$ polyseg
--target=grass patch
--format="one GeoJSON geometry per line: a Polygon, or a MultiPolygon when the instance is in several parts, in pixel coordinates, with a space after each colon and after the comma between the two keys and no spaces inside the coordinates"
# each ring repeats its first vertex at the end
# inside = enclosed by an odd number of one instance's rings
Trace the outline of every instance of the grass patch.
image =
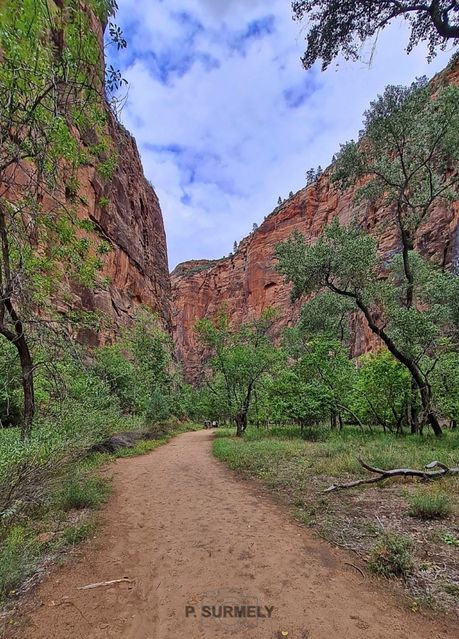
{"type": "Polygon", "coordinates": [[[372,465],[386,469],[404,467],[422,468],[435,459],[451,466],[457,464],[457,451],[459,447],[459,434],[447,431],[441,440],[430,435],[397,437],[378,432],[369,433],[350,427],[340,432],[328,430],[328,437],[324,438],[322,426],[317,428],[317,437],[309,439],[302,439],[299,427],[289,427],[266,429],[249,427],[243,438],[234,438],[234,429],[218,429],[215,433],[214,454],[235,469],[257,474],[258,469],[272,463],[274,469],[279,466],[278,461],[295,459],[295,463],[309,469],[311,474],[338,477],[349,475],[360,477],[368,475],[358,462],[359,457],[372,465]],[[255,459],[260,454],[260,460],[255,459]]]}
{"type": "Polygon", "coordinates": [[[453,502],[449,495],[442,491],[437,489],[421,489],[411,494],[408,498],[410,504],[409,515],[415,517],[426,520],[437,519],[444,519],[451,515],[453,511],[453,502]]]}
{"type": "Polygon", "coordinates": [[[414,559],[412,553],[413,543],[408,537],[393,533],[386,533],[380,539],[373,548],[368,565],[369,569],[374,573],[388,578],[397,577],[407,577],[414,571],[415,565],[414,559]]]}
{"type": "Polygon", "coordinates": [[[107,499],[111,490],[110,482],[103,478],[95,476],[93,477],[77,477],[68,478],[63,487],[56,495],[56,506],[65,512],[75,509],[80,510],[88,508],[93,509],[100,508],[107,499]]]}
{"type": "Polygon", "coordinates": [[[23,526],[12,526],[0,544],[0,602],[4,602],[7,597],[15,594],[16,590],[27,577],[34,572],[39,555],[40,547],[39,543],[34,539],[30,532],[23,526]]]}
{"type": "Polygon", "coordinates": [[[96,527],[95,522],[85,522],[71,526],[70,526],[64,530],[61,541],[62,545],[75,545],[80,543],[84,541],[94,534],[96,527]]]}

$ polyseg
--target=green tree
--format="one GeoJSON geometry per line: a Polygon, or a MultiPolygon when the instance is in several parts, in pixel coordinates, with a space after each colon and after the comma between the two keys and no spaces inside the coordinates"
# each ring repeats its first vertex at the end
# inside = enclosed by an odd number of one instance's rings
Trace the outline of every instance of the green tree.
{"type": "Polygon", "coordinates": [[[406,308],[405,301],[406,288],[402,276],[403,268],[396,256],[389,265],[379,259],[375,238],[364,233],[356,224],[343,228],[336,219],[325,231],[314,245],[306,244],[301,234],[296,233],[285,243],[277,247],[278,269],[293,285],[292,296],[297,298],[326,290],[350,302],[349,311],[360,313],[373,333],[387,348],[394,358],[408,370],[419,392],[425,418],[437,435],[442,433],[435,407],[430,377],[440,355],[452,347],[452,322],[455,306],[450,304],[447,291],[456,290],[456,278],[425,262],[414,252],[410,254],[415,284],[413,292],[419,304],[406,308]],[[379,278],[384,266],[385,279],[379,278]]]}
{"type": "Polygon", "coordinates": [[[406,368],[399,363],[386,349],[381,349],[373,353],[363,355],[360,359],[353,390],[354,394],[353,406],[355,411],[360,417],[362,421],[369,424],[377,422],[383,429],[401,431],[403,422],[406,418],[408,408],[411,406],[411,396],[410,375],[406,368]]]}
{"type": "Polygon", "coordinates": [[[179,385],[176,381],[172,357],[172,345],[170,339],[161,326],[157,316],[143,309],[136,313],[133,325],[124,331],[122,337],[114,344],[98,348],[95,353],[95,371],[108,385],[112,393],[117,396],[124,411],[144,415],[148,421],[161,421],[170,415],[174,401],[174,396],[179,390],[179,385]]]}
{"type": "Polygon", "coordinates": [[[459,352],[448,352],[443,355],[438,364],[434,369],[432,377],[432,383],[436,403],[443,415],[450,420],[452,427],[456,429],[459,419],[459,352]]]}
{"type": "Polygon", "coordinates": [[[332,427],[336,427],[338,422],[342,426],[342,417],[346,414],[354,420],[359,421],[357,416],[351,407],[350,396],[355,375],[355,365],[349,357],[347,350],[340,341],[325,334],[318,334],[312,337],[308,337],[307,333],[303,333],[303,353],[294,367],[297,376],[306,383],[303,404],[305,412],[309,414],[309,421],[322,419],[328,416],[332,427]],[[314,417],[314,406],[316,413],[314,417]]]}
{"type": "MultiPolygon", "coordinates": [[[[408,309],[417,303],[414,297],[414,279],[412,251],[414,247],[417,230],[428,217],[435,202],[451,202],[457,195],[459,183],[457,172],[451,174],[451,168],[458,164],[459,155],[455,141],[459,133],[459,90],[456,86],[442,87],[434,98],[424,78],[413,83],[410,87],[388,86],[382,95],[375,100],[365,114],[361,140],[357,143],[352,141],[343,146],[335,163],[333,179],[344,188],[364,181],[364,186],[358,189],[357,200],[376,202],[388,211],[382,224],[393,228],[399,242],[403,260],[402,286],[403,306],[408,309]]],[[[413,432],[417,430],[416,402],[411,412],[413,432]]]]}
{"type": "Polygon", "coordinates": [[[307,33],[307,49],[302,59],[304,66],[308,69],[318,60],[322,60],[322,68],[326,69],[332,61],[341,53],[348,59],[355,60],[359,58],[362,44],[370,38],[376,38],[379,32],[394,20],[401,18],[407,20],[412,30],[406,51],[410,52],[419,42],[427,42],[430,59],[434,56],[437,49],[444,50],[448,43],[459,38],[459,2],[447,0],[429,0],[422,2],[415,0],[353,0],[344,2],[340,0],[295,0],[292,4],[295,19],[308,21],[309,29],[307,33]]]}
{"type": "MultiPolygon", "coordinates": [[[[0,334],[16,348],[21,367],[23,398],[22,433],[25,438],[30,433],[35,412],[34,375],[35,368],[30,343],[30,325],[45,317],[57,319],[48,302],[58,292],[58,282],[68,278],[86,286],[92,282],[100,265],[97,251],[91,250],[90,223],[79,223],[75,208],[78,187],[78,168],[85,163],[99,164],[101,171],[110,161],[110,146],[105,130],[107,121],[102,56],[98,37],[91,27],[89,14],[85,6],[76,0],[49,2],[45,0],[25,0],[19,3],[7,0],[0,6],[0,48],[3,54],[0,69],[0,334]],[[89,130],[98,140],[97,150],[83,150],[80,141],[89,130]],[[103,155],[103,162],[98,161],[98,153],[103,155]]],[[[90,4],[104,20],[114,11],[115,3],[98,0],[90,4]]]]}
{"type": "Polygon", "coordinates": [[[268,310],[257,320],[241,325],[238,330],[231,329],[227,316],[221,312],[212,320],[207,318],[197,322],[196,329],[199,339],[209,350],[210,356],[208,362],[211,374],[205,382],[213,394],[225,406],[222,412],[235,422],[238,437],[247,429],[249,411],[254,399],[254,393],[264,377],[273,372],[280,362],[282,357],[281,352],[273,346],[269,333],[274,317],[273,310],[268,310]]]}
{"type": "Polygon", "coordinates": [[[459,151],[457,144],[459,133],[459,87],[453,86],[442,88],[434,98],[425,79],[420,79],[409,87],[389,86],[370,106],[364,117],[364,125],[359,142],[352,141],[342,146],[334,167],[333,180],[343,187],[354,185],[364,180],[366,184],[358,189],[357,199],[376,203],[387,208],[384,224],[391,226],[396,234],[402,251],[406,292],[406,307],[413,305],[413,276],[410,261],[410,251],[414,248],[415,235],[422,222],[428,218],[434,204],[442,201],[451,203],[458,194],[459,174],[451,169],[458,165],[459,151]]]}

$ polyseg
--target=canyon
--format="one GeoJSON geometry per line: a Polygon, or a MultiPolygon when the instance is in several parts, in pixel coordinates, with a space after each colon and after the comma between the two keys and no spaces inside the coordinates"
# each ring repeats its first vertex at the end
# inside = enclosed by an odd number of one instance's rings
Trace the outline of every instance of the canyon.
{"type": "Polygon", "coordinates": [[[98,236],[110,244],[110,251],[102,257],[103,263],[96,286],[90,289],[72,284],[72,294],[66,305],[60,302],[61,310],[65,313],[67,309],[80,309],[101,314],[103,318],[103,328],[98,332],[85,328],[79,336],[80,340],[92,345],[109,340],[119,332],[120,327],[130,324],[137,308],[144,306],[157,313],[164,327],[169,331],[171,327],[170,304],[171,290],[168,265],[166,237],[160,203],[154,190],[145,177],[135,140],[123,126],[110,117],[110,133],[119,161],[111,181],[103,181],[94,167],[85,167],[79,171],[80,193],[79,218],[91,220],[98,236]]]}
{"type": "MultiPolygon", "coordinates": [[[[55,302],[63,315],[75,309],[99,313],[103,319],[99,329],[81,328],[77,339],[91,346],[110,341],[119,333],[122,326],[129,325],[137,308],[144,306],[157,313],[163,326],[173,336],[177,359],[183,366],[186,380],[194,382],[199,380],[203,354],[194,331],[195,322],[224,308],[233,325],[258,317],[268,306],[277,309],[277,317],[273,330],[275,339],[279,339],[283,329],[297,322],[301,305],[290,301],[290,288],[276,271],[275,248],[296,230],[312,243],[335,217],[345,224],[354,219],[370,233],[377,230],[380,254],[387,259],[399,249],[399,241],[390,222],[392,212],[374,204],[356,204],[354,190],[340,191],[330,179],[331,169],[326,170],[317,181],[300,190],[266,216],[262,224],[240,243],[234,254],[218,260],[195,260],[179,264],[170,275],[168,270],[166,237],[160,203],[154,190],[145,177],[135,140],[110,112],[107,105],[108,129],[118,160],[112,179],[103,181],[94,166],[84,166],[79,171],[78,217],[92,221],[95,235],[109,243],[111,250],[102,256],[103,265],[96,286],[88,289],[69,282],[67,294],[55,302]]],[[[417,234],[416,247],[421,253],[447,268],[459,267],[459,201],[436,206],[417,234]]],[[[353,329],[352,353],[358,356],[376,343],[364,323],[356,320],[353,329]]],[[[459,83],[459,63],[457,59],[431,81],[434,87],[443,83],[459,83]]],[[[103,25],[94,19],[93,24],[101,43],[101,58],[103,65],[103,25]]],[[[94,141],[80,140],[83,145],[94,141]]]]}
{"type": "MultiPolygon", "coordinates": [[[[369,234],[378,230],[378,248],[382,258],[389,258],[399,250],[399,241],[391,223],[391,211],[373,204],[356,204],[354,190],[340,191],[331,182],[329,168],[317,181],[296,193],[266,217],[263,223],[239,244],[237,251],[228,257],[214,261],[196,260],[179,264],[171,274],[172,294],[172,324],[178,359],[183,362],[186,379],[198,382],[203,354],[194,331],[196,321],[224,309],[233,325],[258,317],[269,306],[277,310],[277,318],[274,328],[274,337],[279,338],[283,329],[294,324],[298,318],[301,305],[290,301],[290,287],[276,271],[275,246],[286,240],[296,230],[312,243],[333,219],[338,218],[343,225],[355,219],[369,234]]],[[[438,203],[417,233],[414,247],[425,256],[446,268],[457,268],[459,261],[459,202],[438,203]]],[[[356,319],[352,328],[353,342],[351,346],[353,355],[359,355],[375,345],[374,339],[365,324],[356,319]]],[[[459,62],[457,59],[432,80],[433,89],[443,83],[459,83],[459,62]]]]}

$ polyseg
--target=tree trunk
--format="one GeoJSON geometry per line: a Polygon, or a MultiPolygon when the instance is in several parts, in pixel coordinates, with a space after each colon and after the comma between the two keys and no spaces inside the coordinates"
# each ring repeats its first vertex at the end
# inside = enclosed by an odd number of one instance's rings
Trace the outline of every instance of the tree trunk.
{"type": "Polygon", "coordinates": [[[23,334],[15,343],[19,354],[22,378],[22,383],[24,398],[23,419],[21,427],[21,436],[23,440],[28,438],[31,432],[35,411],[34,384],[33,373],[34,369],[32,359],[28,345],[23,334]]]}
{"type": "Polygon", "coordinates": [[[235,420],[236,424],[236,436],[238,437],[242,437],[242,436],[245,431],[247,427],[247,413],[241,413],[236,416],[235,420]]]}
{"type": "Polygon", "coordinates": [[[417,434],[419,431],[419,412],[416,400],[416,397],[418,392],[418,388],[413,378],[411,382],[412,395],[409,408],[409,420],[410,430],[411,434],[417,434]]]}
{"type": "Polygon", "coordinates": [[[33,374],[34,370],[32,358],[24,332],[23,324],[14,306],[12,299],[14,288],[13,278],[11,273],[10,252],[5,210],[0,200],[0,240],[1,250],[0,273],[0,334],[16,347],[20,361],[23,391],[24,396],[23,417],[21,429],[21,436],[23,440],[30,436],[35,410],[33,374]],[[13,328],[9,329],[9,325],[5,324],[5,313],[9,315],[13,328]]]}
{"type": "Polygon", "coordinates": [[[23,440],[28,438],[31,432],[35,411],[34,378],[34,367],[32,358],[26,337],[23,329],[23,325],[16,312],[10,299],[7,299],[2,302],[14,324],[14,332],[1,321],[0,324],[0,335],[3,335],[8,341],[14,345],[17,350],[19,358],[21,370],[21,378],[23,390],[23,417],[21,427],[21,436],[23,440]]]}
{"type": "Polygon", "coordinates": [[[11,331],[2,324],[0,324],[0,333],[10,342],[14,345],[18,352],[21,370],[21,377],[23,392],[23,417],[21,427],[21,436],[23,440],[28,438],[31,432],[35,411],[34,381],[33,377],[34,373],[34,369],[32,357],[29,349],[27,341],[22,331],[22,325],[19,321],[16,325],[16,334],[11,331]]]}
{"type": "Polygon", "coordinates": [[[427,415],[427,420],[434,432],[437,437],[441,437],[443,433],[439,422],[437,417],[434,412],[430,411],[427,415]]]}
{"type": "Polygon", "coordinates": [[[376,335],[381,338],[393,356],[405,366],[409,371],[415,384],[418,387],[424,413],[428,422],[432,428],[436,436],[442,436],[442,430],[438,420],[432,408],[432,393],[429,384],[423,379],[422,374],[414,360],[400,351],[387,333],[379,327],[369,310],[359,297],[351,294],[350,297],[354,298],[358,307],[363,313],[372,332],[376,335]]]}

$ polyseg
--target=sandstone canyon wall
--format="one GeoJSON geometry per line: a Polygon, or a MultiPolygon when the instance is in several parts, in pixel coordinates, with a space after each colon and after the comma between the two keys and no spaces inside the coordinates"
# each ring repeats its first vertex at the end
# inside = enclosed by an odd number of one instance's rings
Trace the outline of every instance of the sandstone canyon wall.
{"type": "MultiPolygon", "coordinates": [[[[279,311],[275,331],[279,336],[284,327],[294,324],[299,316],[300,304],[291,305],[290,288],[276,271],[274,253],[277,244],[287,239],[297,229],[310,241],[314,241],[336,216],[343,224],[355,219],[371,233],[378,227],[379,251],[388,258],[398,249],[399,243],[391,224],[389,211],[367,205],[355,206],[353,191],[341,192],[331,184],[328,170],[317,182],[301,190],[270,214],[258,228],[241,242],[235,254],[225,259],[214,261],[191,261],[178,265],[172,274],[172,325],[178,356],[184,364],[186,376],[191,382],[198,379],[202,354],[192,327],[198,319],[215,314],[218,309],[224,307],[234,325],[248,319],[258,317],[263,310],[271,306],[279,311]]],[[[429,219],[420,229],[416,239],[416,248],[426,256],[449,268],[459,264],[459,201],[451,204],[435,206],[429,219]]],[[[353,332],[353,353],[359,354],[365,351],[373,340],[364,324],[357,323],[353,332]]],[[[459,82],[459,61],[455,62],[444,72],[435,78],[433,82],[459,82]]]]}
{"type": "MultiPolygon", "coordinates": [[[[71,282],[64,282],[64,294],[60,295],[56,303],[62,315],[74,309],[101,313],[101,330],[81,329],[78,340],[92,345],[112,339],[121,326],[129,324],[137,308],[143,305],[158,314],[164,327],[170,332],[171,327],[170,308],[171,293],[166,240],[161,208],[154,189],[145,177],[136,143],[133,136],[114,118],[107,103],[104,107],[107,115],[107,129],[117,161],[113,176],[108,180],[102,179],[95,166],[90,164],[78,170],[79,186],[77,207],[77,214],[80,220],[88,219],[92,222],[98,239],[104,239],[110,246],[110,251],[101,257],[103,265],[95,286],[88,289],[71,282]]],[[[101,77],[104,73],[104,26],[87,7],[91,28],[96,34],[100,44],[102,72],[101,77]]],[[[98,139],[89,131],[86,139],[78,139],[82,147],[97,144],[98,139]]]]}
{"type": "MultiPolygon", "coordinates": [[[[135,140],[120,124],[111,119],[110,132],[119,158],[117,167],[111,180],[104,182],[93,167],[86,167],[78,173],[81,188],[78,212],[79,218],[92,220],[98,236],[110,244],[111,249],[104,257],[98,284],[92,290],[72,285],[72,295],[66,307],[101,312],[105,319],[104,328],[99,335],[87,330],[80,336],[83,341],[95,343],[111,337],[120,327],[130,322],[136,309],[142,304],[158,313],[164,326],[170,331],[170,300],[171,294],[165,231],[159,201],[152,187],[145,178],[135,140]]],[[[61,309],[65,311],[61,301],[61,309]]]]}

